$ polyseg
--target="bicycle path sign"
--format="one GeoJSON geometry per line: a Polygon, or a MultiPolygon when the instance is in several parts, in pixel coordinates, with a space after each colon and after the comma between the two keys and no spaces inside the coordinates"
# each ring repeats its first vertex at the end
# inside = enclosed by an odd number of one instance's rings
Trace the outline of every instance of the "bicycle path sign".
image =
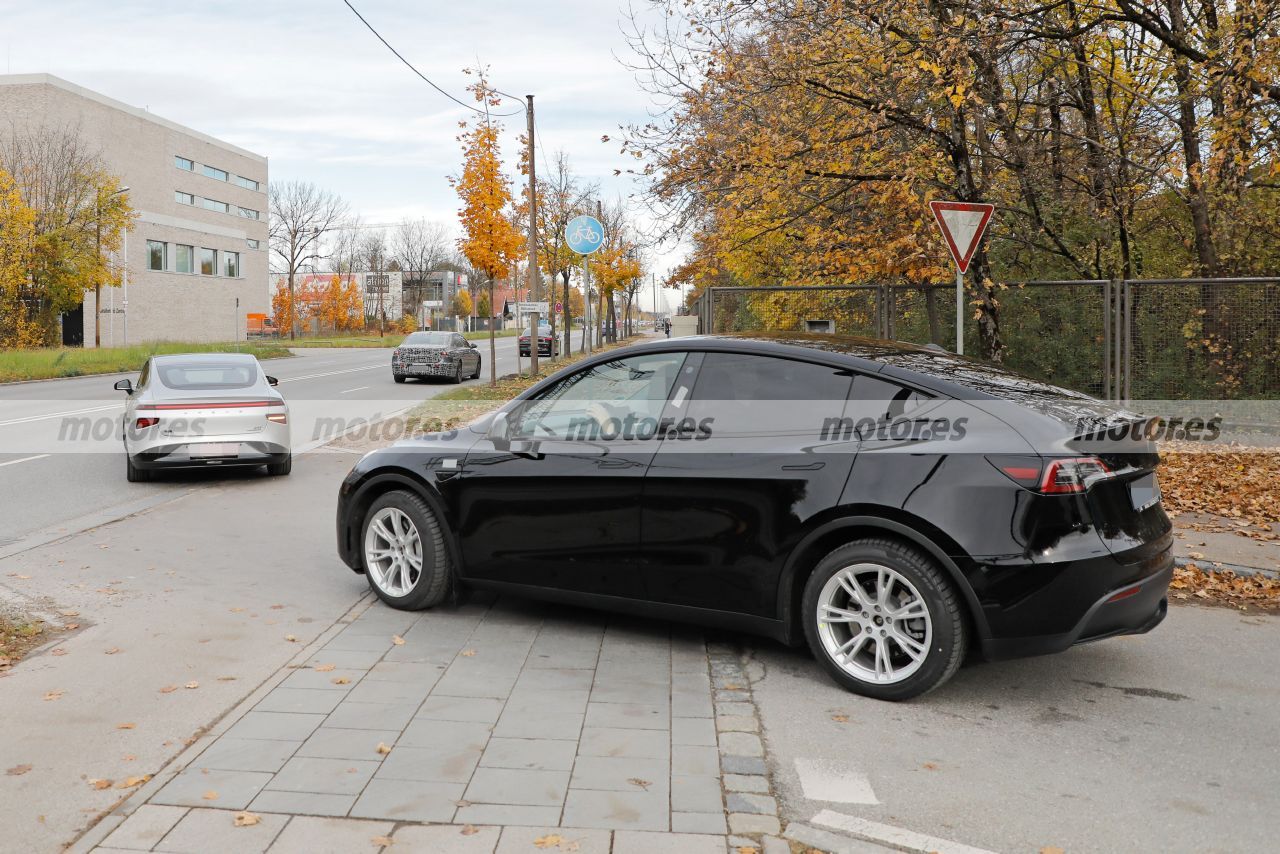
{"type": "Polygon", "coordinates": [[[587,215],[580,215],[569,221],[566,226],[566,238],[570,249],[581,255],[587,255],[595,252],[602,246],[604,238],[604,228],[597,218],[587,215]]]}

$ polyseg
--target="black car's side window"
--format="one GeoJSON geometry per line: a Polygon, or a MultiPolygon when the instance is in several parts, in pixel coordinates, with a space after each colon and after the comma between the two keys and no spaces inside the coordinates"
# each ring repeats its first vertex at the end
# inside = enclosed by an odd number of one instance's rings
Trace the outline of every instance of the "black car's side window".
{"type": "Polygon", "coordinates": [[[790,359],[749,354],[708,353],[699,372],[690,407],[690,416],[701,425],[710,417],[716,435],[762,436],[779,435],[818,437],[828,419],[840,419],[852,381],[849,372],[835,367],[790,359]]]}
{"type": "Polygon", "coordinates": [[[453,338],[452,346],[456,348],[463,348],[467,347],[467,343],[464,337],[460,335],[454,335],[453,338]]]}
{"type": "Polygon", "coordinates": [[[913,419],[918,416],[928,416],[922,407],[934,398],[927,393],[876,377],[858,374],[854,380],[846,409],[846,418],[857,426],[858,433],[864,438],[870,438],[876,428],[904,418],[913,419]]]}
{"type": "Polygon", "coordinates": [[[582,438],[615,438],[622,431],[635,432],[638,425],[657,422],[686,357],[686,353],[654,353],[609,361],[578,372],[545,390],[523,407],[517,430],[518,435],[533,438],[577,439],[582,438]]]}

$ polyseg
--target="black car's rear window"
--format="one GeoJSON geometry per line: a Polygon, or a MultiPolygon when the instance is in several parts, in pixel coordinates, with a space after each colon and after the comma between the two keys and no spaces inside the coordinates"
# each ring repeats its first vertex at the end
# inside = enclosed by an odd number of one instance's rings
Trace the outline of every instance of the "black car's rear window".
{"type": "Polygon", "coordinates": [[[194,363],[156,364],[155,375],[164,387],[175,390],[231,390],[249,388],[258,382],[258,370],[256,364],[246,362],[224,363],[194,363]]]}

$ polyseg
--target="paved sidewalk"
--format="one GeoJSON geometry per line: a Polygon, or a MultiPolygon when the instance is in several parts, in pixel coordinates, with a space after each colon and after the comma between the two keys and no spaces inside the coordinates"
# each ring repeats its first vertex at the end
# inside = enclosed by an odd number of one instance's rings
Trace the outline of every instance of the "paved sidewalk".
{"type": "Polygon", "coordinates": [[[735,650],[706,644],[698,630],[473,593],[467,604],[419,613],[398,612],[374,601],[271,689],[234,712],[202,751],[155,791],[143,791],[121,809],[129,818],[110,817],[84,841],[100,842],[97,851],[374,851],[391,840],[395,851],[430,851],[725,852],[744,846],[785,853],[754,703],[735,650]],[[259,823],[238,827],[234,816],[243,809],[257,815],[259,823]]]}

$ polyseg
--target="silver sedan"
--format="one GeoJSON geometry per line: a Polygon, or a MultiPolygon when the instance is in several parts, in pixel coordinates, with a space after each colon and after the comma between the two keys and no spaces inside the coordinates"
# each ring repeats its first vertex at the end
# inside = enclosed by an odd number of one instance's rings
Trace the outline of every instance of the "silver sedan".
{"type": "Polygon", "coordinates": [[[156,470],[219,467],[265,466],[270,475],[287,475],[292,470],[287,404],[275,388],[278,380],[265,374],[255,356],[243,354],[154,355],[145,364],[135,386],[128,378],[115,383],[116,389],[127,393],[123,430],[127,479],[131,482],[147,481],[156,470]]]}

